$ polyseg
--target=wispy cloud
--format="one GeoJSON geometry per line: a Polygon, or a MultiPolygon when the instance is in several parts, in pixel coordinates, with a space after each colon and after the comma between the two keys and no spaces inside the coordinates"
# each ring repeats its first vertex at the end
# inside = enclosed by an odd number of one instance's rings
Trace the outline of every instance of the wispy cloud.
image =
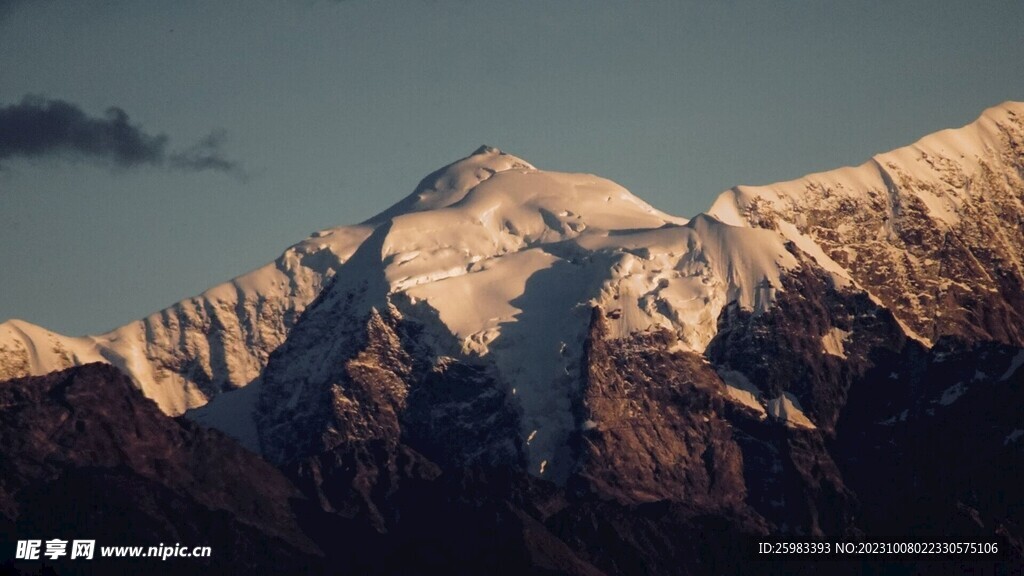
{"type": "Polygon", "coordinates": [[[194,145],[186,149],[175,152],[170,155],[170,165],[177,168],[199,171],[209,170],[241,174],[241,168],[238,162],[226,159],[221,152],[221,147],[226,138],[226,132],[221,129],[210,134],[194,145]]]}
{"type": "Polygon", "coordinates": [[[163,134],[150,134],[137,124],[133,124],[125,111],[117,107],[108,108],[103,116],[90,116],[76,105],[59,99],[48,99],[38,96],[26,96],[21,102],[0,108],[0,169],[7,160],[14,158],[58,157],[106,162],[124,168],[143,166],[165,166],[175,169],[195,171],[212,170],[242,176],[240,165],[224,156],[221,149],[226,134],[222,131],[214,132],[193,146],[177,150],[168,150],[168,137],[163,134]]]}

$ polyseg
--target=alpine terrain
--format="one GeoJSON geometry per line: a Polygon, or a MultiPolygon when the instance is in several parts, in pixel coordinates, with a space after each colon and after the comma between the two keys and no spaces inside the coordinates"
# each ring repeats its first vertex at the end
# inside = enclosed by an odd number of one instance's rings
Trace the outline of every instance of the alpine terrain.
{"type": "MultiPolygon", "coordinates": [[[[846,558],[829,566],[859,574],[863,563],[902,561],[905,570],[958,571],[963,562],[983,562],[1007,574],[1020,567],[1024,553],[1024,207],[1024,104],[1008,101],[961,129],[942,131],[862,164],[770,186],[731,188],[706,213],[687,219],[663,213],[614,183],[594,175],[551,172],[488,146],[425,177],[410,195],[364,223],[316,232],[268,265],[107,334],[69,338],[17,319],[0,325],[0,529],[6,540],[22,537],[68,503],[68,490],[95,506],[65,520],[102,536],[111,498],[82,486],[124,485],[150,540],[208,539],[225,556],[259,550],[255,565],[282,572],[299,561],[313,571],[386,573],[691,574],[816,571],[813,564],[757,557],[757,542],[995,542],[997,554],[846,558]]],[[[110,538],[126,538],[125,526],[113,521],[110,538]]]]}

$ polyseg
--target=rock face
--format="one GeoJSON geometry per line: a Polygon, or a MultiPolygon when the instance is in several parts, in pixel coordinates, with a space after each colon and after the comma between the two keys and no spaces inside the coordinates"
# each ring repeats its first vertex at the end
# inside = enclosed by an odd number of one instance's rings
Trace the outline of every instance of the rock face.
{"type": "Polygon", "coordinates": [[[993,343],[973,344],[946,337],[925,353],[913,349],[897,372],[875,373],[851,390],[849,401],[837,426],[837,440],[834,451],[850,487],[863,494],[883,483],[891,488],[862,499],[861,522],[867,532],[889,536],[903,534],[921,539],[934,538],[951,532],[970,537],[1001,541],[1018,560],[1024,554],[1021,507],[1024,497],[1017,481],[1024,461],[1019,405],[1024,391],[1024,354],[1021,349],[993,343]],[[878,401],[884,389],[886,400],[878,401]],[[900,496],[914,493],[913,499],[900,496]]]}
{"type": "Polygon", "coordinates": [[[742,451],[733,437],[732,428],[724,416],[726,411],[725,387],[713,368],[701,357],[690,352],[668,351],[674,342],[670,332],[658,332],[627,340],[608,341],[605,312],[595,309],[583,361],[584,371],[579,400],[575,407],[579,425],[577,467],[572,480],[576,488],[627,504],[675,499],[706,508],[742,506],[746,496],[742,451]]]}

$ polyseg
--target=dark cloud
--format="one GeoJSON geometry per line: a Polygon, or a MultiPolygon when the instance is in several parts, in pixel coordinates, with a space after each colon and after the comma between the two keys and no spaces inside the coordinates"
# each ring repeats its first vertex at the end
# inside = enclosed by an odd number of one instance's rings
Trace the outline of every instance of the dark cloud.
{"type": "Polygon", "coordinates": [[[116,107],[109,108],[102,117],[89,116],[76,105],[62,100],[52,100],[37,96],[27,96],[19,103],[0,108],[0,162],[17,157],[67,157],[110,162],[119,167],[162,166],[191,171],[212,170],[241,175],[239,163],[225,159],[220,149],[225,136],[223,132],[214,132],[190,148],[168,152],[168,137],[162,134],[151,135],[132,122],[125,111],[116,107]]]}
{"type": "Polygon", "coordinates": [[[108,159],[121,166],[132,166],[142,164],[160,164],[164,157],[167,139],[164,135],[151,136],[132,124],[127,114],[119,108],[111,107],[102,118],[90,117],[75,105],[61,100],[48,100],[38,97],[27,97],[20,102],[0,109],[0,161],[16,156],[33,157],[70,153],[87,157],[108,159]]]}

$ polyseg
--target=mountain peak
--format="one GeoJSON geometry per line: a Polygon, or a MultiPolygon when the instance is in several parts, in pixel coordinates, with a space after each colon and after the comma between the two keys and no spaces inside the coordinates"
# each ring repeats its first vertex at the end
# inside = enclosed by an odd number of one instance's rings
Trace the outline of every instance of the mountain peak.
{"type": "Polygon", "coordinates": [[[367,221],[367,223],[378,223],[403,214],[433,210],[448,207],[463,199],[469,191],[496,174],[512,170],[535,171],[535,167],[526,161],[491,146],[483,145],[468,156],[442,167],[423,178],[411,194],[381,213],[367,221]]]}
{"type": "Polygon", "coordinates": [[[993,106],[987,109],[982,113],[982,117],[1002,116],[1008,113],[1012,115],[1024,114],[1024,101],[1018,101],[1008,100],[993,106]]]}
{"type": "Polygon", "coordinates": [[[470,156],[482,155],[487,154],[494,154],[501,155],[506,153],[497,148],[484,144],[476,149],[470,156]]]}

